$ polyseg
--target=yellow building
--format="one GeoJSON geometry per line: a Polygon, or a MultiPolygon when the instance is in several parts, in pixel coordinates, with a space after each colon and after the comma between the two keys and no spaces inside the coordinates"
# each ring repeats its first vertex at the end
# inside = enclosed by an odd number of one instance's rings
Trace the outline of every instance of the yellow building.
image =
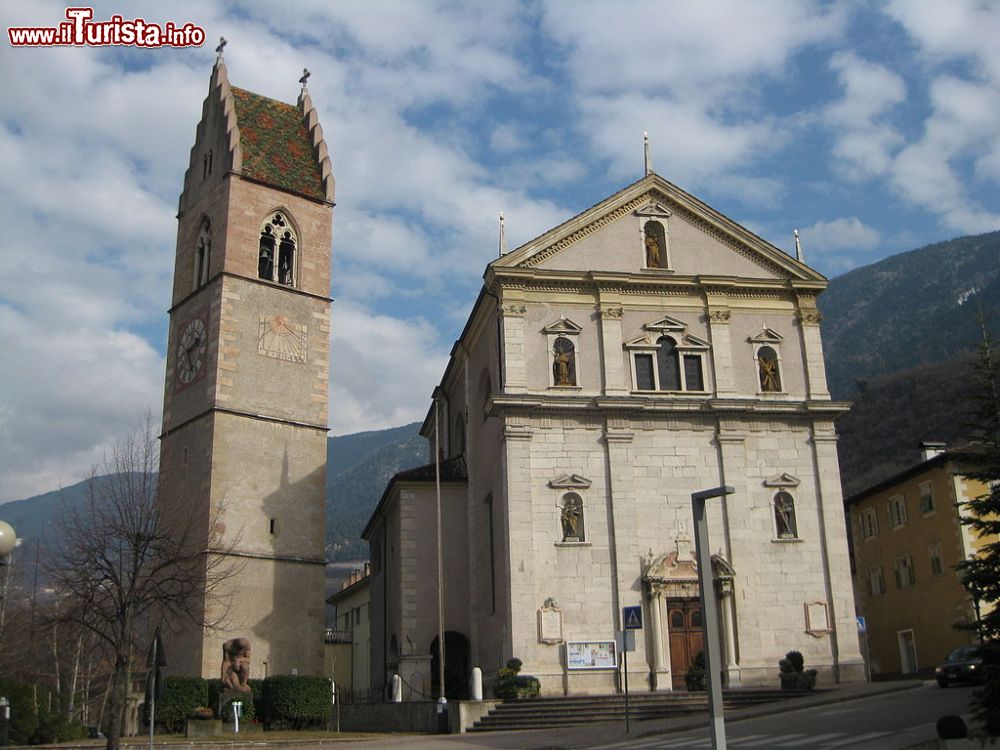
{"type": "Polygon", "coordinates": [[[955,565],[972,555],[985,542],[960,522],[961,503],[986,492],[985,484],[956,475],[958,468],[942,443],[921,443],[923,462],[847,499],[852,538],[856,600],[860,616],[865,617],[868,654],[872,675],[897,675],[929,670],[942,661],[953,648],[977,641],[973,632],[955,629],[954,624],[973,621],[977,605],[964,588],[955,565]]]}

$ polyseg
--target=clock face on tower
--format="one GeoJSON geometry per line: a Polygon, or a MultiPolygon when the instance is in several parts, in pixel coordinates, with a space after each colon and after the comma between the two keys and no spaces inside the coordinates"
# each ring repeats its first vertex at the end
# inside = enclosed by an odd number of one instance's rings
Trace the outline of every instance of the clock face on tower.
{"type": "Polygon", "coordinates": [[[176,351],[175,372],[176,381],[179,387],[187,386],[204,374],[205,364],[205,355],[207,347],[207,326],[204,317],[195,317],[186,323],[181,330],[176,351]]]}

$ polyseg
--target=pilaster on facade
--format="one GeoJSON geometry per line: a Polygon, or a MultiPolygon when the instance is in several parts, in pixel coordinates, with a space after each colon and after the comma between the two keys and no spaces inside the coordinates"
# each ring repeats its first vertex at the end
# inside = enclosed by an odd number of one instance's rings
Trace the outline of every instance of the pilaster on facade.
{"type": "Polygon", "coordinates": [[[822,320],[822,315],[815,305],[815,297],[799,297],[797,314],[802,340],[802,353],[805,370],[807,391],[809,400],[830,400],[830,395],[827,383],[824,357],[820,333],[820,324],[822,320]]]}
{"type": "Polygon", "coordinates": [[[623,357],[623,342],[622,323],[623,309],[621,305],[615,304],[605,305],[600,306],[600,335],[602,350],[603,390],[604,395],[623,395],[627,393],[627,383],[623,357]]]}
{"type": "Polygon", "coordinates": [[[504,365],[505,380],[503,386],[505,393],[524,393],[527,389],[527,378],[524,345],[524,316],[526,312],[526,306],[519,302],[505,302],[500,306],[500,312],[502,332],[502,348],[501,355],[504,365]]]}
{"type": "Polygon", "coordinates": [[[847,534],[837,452],[837,438],[832,421],[817,421],[813,426],[811,440],[814,468],[816,501],[819,525],[819,539],[822,553],[829,625],[830,650],[835,680],[859,680],[864,674],[864,666],[855,632],[854,599],[848,549],[846,545],[831,545],[830,540],[847,539],[847,534]]]}
{"type": "Polygon", "coordinates": [[[728,307],[710,303],[708,311],[709,337],[712,345],[711,357],[716,397],[724,399],[738,397],[733,368],[731,339],[729,322],[731,313],[728,307]]]}
{"type": "MultiPolygon", "coordinates": [[[[610,526],[608,530],[611,554],[615,630],[621,629],[623,624],[617,621],[623,606],[641,605],[641,593],[632,591],[634,578],[632,561],[639,559],[641,553],[638,546],[639,532],[639,520],[635,482],[635,471],[631,447],[635,436],[628,421],[621,418],[607,419],[603,437],[606,452],[607,474],[606,501],[610,526]]],[[[645,644],[637,638],[635,664],[645,663],[645,644]]]]}
{"type": "MultiPolygon", "coordinates": [[[[503,446],[506,495],[506,568],[509,573],[510,606],[512,612],[533,611],[536,606],[532,564],[534,527],[532,507],[533,499],[531,450],[532,432],[526,425],[508,422],[504,425],[503,446]]],[[[515,653],[529,654],[533,651],[537,641],[536,624],[529,618],[515,618],[511,622],[511,645],[515,653]]]]}

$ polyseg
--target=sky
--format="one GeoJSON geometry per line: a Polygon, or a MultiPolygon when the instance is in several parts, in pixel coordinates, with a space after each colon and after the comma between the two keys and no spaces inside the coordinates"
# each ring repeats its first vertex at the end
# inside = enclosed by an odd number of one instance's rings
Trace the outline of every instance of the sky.
{"type": "MultiPolygon", "coordinates": [[[[16,47],[0,40],[0,214],[5,231],[0,235],[0,503],[78,483],[116,440],[162,409],[165,345],[179,195],[220,36],[226,36],[225,58],[231,84],[293,104],[304,66],[331,156],[337,188],[333,235],[330,423],[332,435],[385,428],[421,419],[498,245],[498,212],[503,211],[511,250],[643,176],[643,132],[648,130],[654,171],[786,251],[793,251],[792,229],[800,230],[806,262],[829,277],[929,243],[1000,228],[1000,2],[741,0],[590,2],[583,0],[492,0],[485,2],[291,0],[287,2],[119,2],[92,5],[94,21],[141,18],[150,23],[194,24],[206,32],[203,46],[147,48],[119,46],[16,47]]],[[[65,24],[67,5],[36,0],[3,0],[3,28],[65,24]]]]}

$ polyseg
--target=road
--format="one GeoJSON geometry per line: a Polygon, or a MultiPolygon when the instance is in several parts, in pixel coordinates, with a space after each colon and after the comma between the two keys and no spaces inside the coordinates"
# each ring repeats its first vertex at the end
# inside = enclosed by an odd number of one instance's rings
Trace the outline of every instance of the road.
{"type": "MultiPolygon", "coordinates": [[[[944,691],[931,682],[915,690],[872,697],[847,703],[835,704],[727,724],[727,746],[740,750],[747,748],[792,748],[799,750],[826,748],[845,748],[851,750],[899,750],[936,738],[935,723],[939,717],[948,714],[967,714],[971,688],[951,688],[944,691]]],[[[592,750],[698,750],[712,746],[706,729],[652,737],[646,737],[586,746],[592,750]]]]}
{"type": "MultiPolygon", "coordinates": [[[[971,687],[940,689],[932,682],[891,693],[870,695],[861,699],[790,710],[777,709],[780,713],[753,719],[727,720],[728,747],[738,750],[751,749],[813,750],[839,748],[849,750],[901,750],[936,738],[935,723],[940,716],[952,713],[967,716],[971,687]]],[[[601,724],[561,729],[452,735],[387,735],[373,739],[357,741],[346,740],[322,746],[329,750],[368,750],[386,748],[406,750],[705,750],[711,747],[705,714],[704,728],[663,730],[654,722],[634,721],[631,735],[626,735],[622,724],[601,724]]],[[[682,720],[688,728],[700,719],[682,720]]],[[[271,750],[283,750],[279,744],[270,746],[271,750]]]]}

